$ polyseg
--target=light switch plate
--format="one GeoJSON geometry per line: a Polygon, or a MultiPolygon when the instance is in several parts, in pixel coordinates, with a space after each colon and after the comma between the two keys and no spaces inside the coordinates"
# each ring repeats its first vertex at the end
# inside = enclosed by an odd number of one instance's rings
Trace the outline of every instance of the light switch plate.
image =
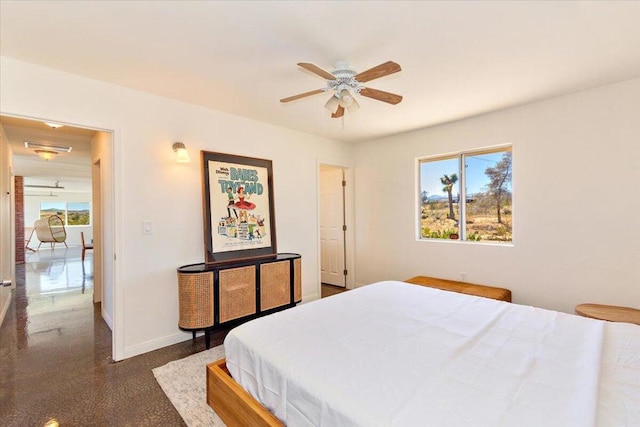
{"type": "Polygon", "coordinates": [[[152,222],[150,221],[142,221],[142,231],[143,235],[151,235],[153,231],[152,226],[152,222]]]}

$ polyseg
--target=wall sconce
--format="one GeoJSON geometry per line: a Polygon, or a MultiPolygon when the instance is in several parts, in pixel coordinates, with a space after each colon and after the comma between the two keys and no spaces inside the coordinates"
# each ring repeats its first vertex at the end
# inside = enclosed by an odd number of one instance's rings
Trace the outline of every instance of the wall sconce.
{"type": "Polygon", "coordinates": [[[181,163],[189,163],[190,161],[189,155],[183,142],[175,142],[172,147],[176,155],[176,162],[181,163]]]}

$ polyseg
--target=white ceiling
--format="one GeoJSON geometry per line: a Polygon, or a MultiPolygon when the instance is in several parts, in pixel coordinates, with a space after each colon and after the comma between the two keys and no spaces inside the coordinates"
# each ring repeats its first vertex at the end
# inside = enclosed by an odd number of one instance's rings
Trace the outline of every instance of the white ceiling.
{"type": "Polygon", "coordinates": [[[91,142],[97,131],[93,130],[68,126],[52,129],[43,122],[8,116],[0,116],[0,122],[8,141],[13,154],[13,175],[25,177],[25,184],[55,186],[56,181],[64,189],[37,188],[25,187],[25,194],[43,194],[65,192],[91,192],[91,142]],[[51,146],[72,146],[71,153],[59,153],[51,161],[44,160],[37,155],[34,150],[24,147],[25,140],[51,146]]]}
{"type": "Polygon", "coordinates": [[[342,141],[359,142],[640,76],[640,2],[634,1],[482,1],[470,2],[256,1],[137,1],[125,2],[103,1],[0,2],[0,54],[14,58],[282,126],[342,141]],[[392,59],[402,66],[402,72],[367,83],[371,87],[405,96],[396,107],[366,98],[359,99],[361,109],[340,119],[331,119],[323,106],[329,95],[321,94],[282,105],[278,99],[324,87],[324,80],[295,66],[299,62],[312,62],[331,72],[334,62],[348,60],[358,72],[392,59]]]}

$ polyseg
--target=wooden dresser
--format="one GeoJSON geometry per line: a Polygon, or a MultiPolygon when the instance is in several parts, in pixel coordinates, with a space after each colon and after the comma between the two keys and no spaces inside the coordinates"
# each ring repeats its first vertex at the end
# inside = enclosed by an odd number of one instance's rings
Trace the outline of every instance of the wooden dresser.
{"type": "Polygon", "coordinates": [[[210,346],[210,332],[221,326],[228,326],[241,323],[260,316],[295,306],[302,299],[301,278],[301,256],[297,254],[282,253],[275,257],[236,261],[222,264],[211,265],[202,263],[178,267],[179,306],[179,320],[178,325],[182,330],[192,331],[195,339],[195,332],[202,329],[205,333],[206,348],[210,346]]]}

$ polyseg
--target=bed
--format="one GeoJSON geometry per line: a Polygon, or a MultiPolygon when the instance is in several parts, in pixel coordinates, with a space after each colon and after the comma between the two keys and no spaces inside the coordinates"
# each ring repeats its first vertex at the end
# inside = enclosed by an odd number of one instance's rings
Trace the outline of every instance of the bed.
{"type": "Polygon", "coordinates": [[[256,415],[261,421],[252,420],[250,425],[339,426],[635,426],[640,425],[640,326],[622,323],[610,323],[557,312],[387,280],[248,322],[232,330],[225,339],[226,360],[208,367],[208,402],[229,425],[240,425],[256,415]]]}

